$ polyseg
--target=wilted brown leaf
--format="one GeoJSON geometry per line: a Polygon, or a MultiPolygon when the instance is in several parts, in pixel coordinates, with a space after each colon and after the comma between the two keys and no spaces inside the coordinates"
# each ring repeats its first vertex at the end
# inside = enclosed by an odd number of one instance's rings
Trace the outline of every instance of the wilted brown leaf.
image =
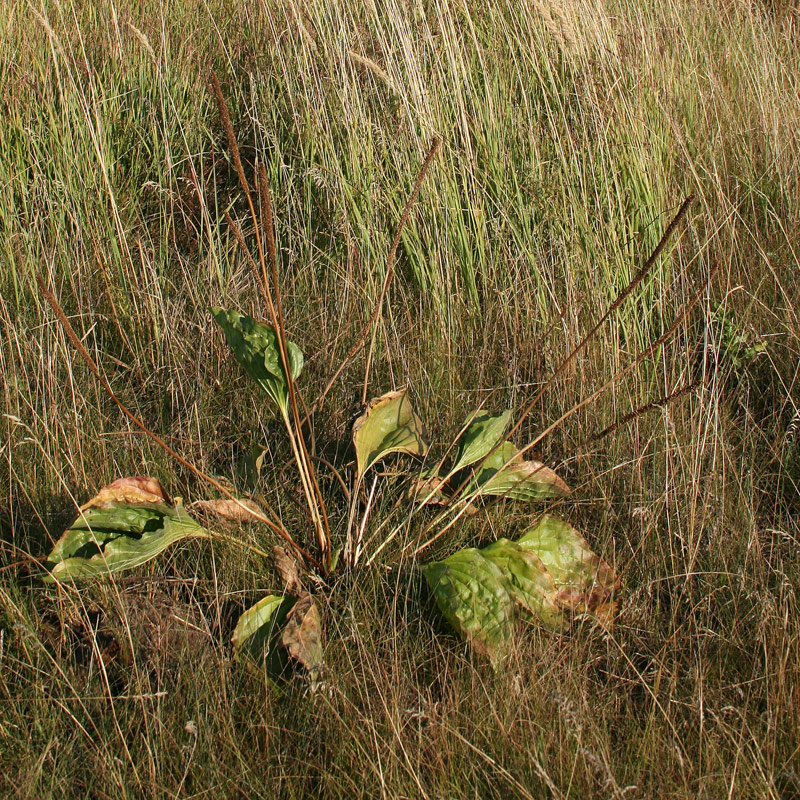
{"type": "Polygon", "coordinates": [[[288,593],[299,597],[304,594],[298,562],[293,556],[282,547],[278,545],[273,548],[273,555],[278,573],[285,586],[288,593]]]}
{"type": "Polygon", "coordinates": [[[217,500],[199,500],[192,503],[191,507],[214,515],[224,520],[237,523],[250,522],[259,517],[264,517],[264,511],[254,502],[247,499],[241,499],[237,501],[230,499],[221,499],[217,500]]]}
{"type": "Polygon", "coordinates": [[[322,667],[321,622],[319,610],[311,594],[305,592],[287,615],[286,623],[281,638],[281,642],[292,658],[305,667],[314,678],[322,667]]]}
{"type": "Polygon", "coordinates": [[[411,481],[407,494],[407,499],[412,502],[422,505],[448,505],[449,499],[445,492],[451,491],[449,484],[446,480],[437,475],[431,476],[415,476],[411,481]]]}

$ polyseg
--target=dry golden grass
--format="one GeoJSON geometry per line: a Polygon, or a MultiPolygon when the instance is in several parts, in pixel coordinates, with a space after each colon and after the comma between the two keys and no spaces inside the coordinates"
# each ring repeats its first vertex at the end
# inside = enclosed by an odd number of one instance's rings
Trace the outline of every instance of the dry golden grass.
{"type": "MultiPolygon", "coordinates": [[[[268,0],[260,5],[213,0],[205,5],[6,3],[0,7],[0,501],[0,739],[2,795],[24,797],[435,797],[790,798],[800,796],[800,740],[798,416],[800,155],[797,16],[789,3],[595,2],[268,0]],[[44,275],[117,395],[182,455],[206,471],[245,481],[247,455],[256,444],[268,450],[259,491],[302,534],[301,523],[277,476],[289,454],[271,414],[237,369],[212,325],[208,307],[216,303],[263,315],[253,275],[225,221],[226,210],[252,234],[205,78],[213,66],[230,100],[245,169],[263,160],[275,207],[287,333],[307,354],[304,391],[314,398],[361,331],[382,288],[392,234],[432,137],[443,143],[401,243],[396,274],[378,329],[371,388],[376,393],[406,384],[440,445],[490,391],[489,408],[522,407],[635,273],[686,195],[700,198],[679,241],[546,396],[522,432],[529,438],[597,388],[671,325],[712,269],[714,283],[671,341],[537,448],[574,488],[569,514],[624,577],[624,609],[612,635],[579,626],[567,637],[527,630],[510,662],[496,674],[441,625],[412,562],[375,566],[324,591],[327,689],[311,697],[301,679],[277,693],[230,658],[229,636],[241,608],[277,585],[271,566],[232,550],[180,544],[163,561],[102,587],[46,589],[29,576],[28,556],[42,556],[81,502],[120,474],[154,474],[189,502],[207,490],[133,429],[99,389],[35,289],[34,272],[44,275]],[[697,380],[700,388],[596,441],[592,436],[632,410],[697,380]]],[[[364,357],[348,366],[316,419],[319,444],[336,449],[362,388],[364,357]]],[[[521,519],[507,507],[454,533],[438,552],[512,532],[521,519]]],[[[270,533],[255,526],[243,534],[271,546],[270,533]]],[[[392,507],[387,495],[372,519],[392,507]]]]}

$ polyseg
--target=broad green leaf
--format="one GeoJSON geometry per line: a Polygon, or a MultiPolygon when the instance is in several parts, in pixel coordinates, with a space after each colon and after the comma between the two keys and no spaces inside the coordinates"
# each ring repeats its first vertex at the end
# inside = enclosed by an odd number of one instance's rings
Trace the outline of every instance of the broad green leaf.
{"type": "Polygon", "coordinates": [[[244,656],[258,663],[265,662],[269,672],[275,675],[279,674],[289,660],[280,645],[280,632],[290,612],[296,601],[294,597],[268,595],[242,614],[232,635],[232,641],[235,653],[239,657],[244,656]]]}
{"type": "Polygon", "coordinates": [[[468,641],[477,649],[485,653],[495,662],[510,641],[516,616],[515,602],[509,590],[509,584],[502,570],[492,561],[487,559],[480,550],[470,548],[462,550],[439,562],[433,562],[422,567],[423,574],[432,591],[437,604],[448,622],[468,641]]]}
{"type": "Polygon", "coordinates": [[[482,496],[489,495],[498,496],[521,501],[535,501],[545,498],[569,494],[569,487],[553,470],[534,460],[524,460],[516,455],[516,448],[512,443],[506,442],[492,453],[477,469],[472,482],[466,489],[466,493],[482,496]]]}
{"type": "Polygon", "coordinates": [[[423,437],[422,423],[413,410],[405,390],[388,393],[370,401],[365,411],[353,423],[353,440],[356,452],[358,477],[360,478],[374,463],[392,453],[406,453],[424,455],[428,448],[423,437]]]}
{"type": "Polygon", "coordinates": [[[463,549],[444,560],[423,566],[422,571],[444,616],[465,639],[496,661],[511,638],[519,617],[533,617],[552,630],[564,631],[574,614],[589,614],[605,627],[610,627],[617,607],[613,595],[620,583],[610,566],[592,552],[581,535],[565,522],[547,516],[537,522],[517,542],[501,539],[480,550],[473,548],[463,549]]]}
{"type": "Polygon", "coordinates": [[[482,549],[483,556],[498,566],[506,578],[510,593],[520,607],[531,614],[549,628],[558,631],[563,630],[569,623],[558,603],[558,590],[552,577],[534,551],[523,548],[508,539],[501,539],[482,549]]]}
{"type": "Polygon", "coordinates": [[[606,627],[610,626],[616,607],[613,595],[619,584],[619,580],[611,567],[590,549],[585,539],[569,524],[550,515],[545,515],[526,531],[517,544],[536,553],[552,577],[558,590],[558,604],[573,613],[586,613],[594,617],[606,627]]]}
{"type": "Polygon", "coordinates": [[[173,543],[189,537],[204,537],[208,535],[204,528],[191,518],[180,504],[174,506],[166,500],[166,494],[158,482],[145,478],[134,478],[117,481],[101,490],[98,495],[82,507],[81,514],[56,543],[47,559],[53,565],[46,580],[64,580],[97,577],[130,569],[152,560],[173,543]]]}
{"type": "MultiPolygon", "coordinates": [[[[211,309],[215,320],[224,333],[228,344],[233,352],[236,359],[245,370],[276,403],[285,416],[288,405],[288,384],[281,360],[277,334],[273,328],[235,310],[225,310],[215,307],[211,309]]],[[[301,373],[304,361],[302,351],[293,343],[287,340],[286,344],[289,366],[293,380],[297,379],[301,373]]]]}
{"type": "Polygon", "coordinates": [[[477,413],[457,442],[455,461],[452,472],[460,470],[485,458],[501,439],[509,423],[511,416],[511,409],[496,415],[483,411],[477,413]]]}

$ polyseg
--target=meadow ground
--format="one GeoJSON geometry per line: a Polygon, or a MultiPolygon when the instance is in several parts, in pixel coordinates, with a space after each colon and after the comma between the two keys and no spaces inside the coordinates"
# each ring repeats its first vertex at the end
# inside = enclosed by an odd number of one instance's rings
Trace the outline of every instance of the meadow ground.
{"type": "MultiPolygon", "coordinates": [[[[12,797],[106,797],[771,798],[800,798],[800,463],[800,302],[800,18],[789,3],[754,0],[500,0],[491,4],[462,0],[306,0],[63,3],[0,3],[0,553],[0,795],[12,797]],[[35,285],[36,272],[50,286],[120,399],[189,461],[242,487],[253,483],[253,451],[267,453],[255,490],[302,538],[304,521],[279,473],[290,455],[272,411],[235,363],[209,314],[213,304],[264,315],[255,278],[225,219],[226,210],[253,234],[206,79],[213,68],[221,78],[247,166],[264,162],[275,207],[280,276],[289,335],[307,354],[301,390],[313,399],[356,339],[379,295],[393,232],[432,138],[442,142],[401,241],[395,276],[378,325],[370,395],[407,385],[439,451],[476,406],[521,409],[634,275],[687,195],[698,199],[653,271],[547,391],[521,430],[529,439],[606,382],[667,329],[713,276],[670,340],[545,438],[536,449],[574,488],[560,507],[622,576],[622,609],[611,633],[580,622],[564,637],[530,626],[497,672],[442,624],[416,567],[393,543],[370,567],[338,577],[319,593],[325,620],[326,685],[314,694],[300,674],[279,692],[231,657],[230,634],[240,611],[279,583],[272,564],[220,543],[183,542],[146,567],[80,589],[41,584],[29,556],[43,557],[83,501],[120,475],[153,475],[189,502],[211,491],[128,423],[79,359],[35,285]],[[695,383],[694,390],[598,439],[594,435],[639,406],[695,383]]],[[[345,440],[365,371],[364,351],[349,362],[314,422],[318,445],[345,440]]],[[[500,506],[443,536],[426,559],[512,532],[525,520],[518,507],[500,506]]],[[[388,479],[372,519],[391,512],[395,499],[388,479]]],[[[268,547],[270,531],[252,524],[241,534],[268,547]]]]}

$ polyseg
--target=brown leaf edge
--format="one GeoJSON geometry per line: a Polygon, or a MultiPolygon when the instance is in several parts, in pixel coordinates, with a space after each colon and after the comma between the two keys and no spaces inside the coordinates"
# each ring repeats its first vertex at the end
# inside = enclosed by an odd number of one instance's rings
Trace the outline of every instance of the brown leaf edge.
{"type": "Polygon", "coordinates": [[[82,512],[92,507],[105,508],[117,504],[162,503],[172,506],[173,502],[161,483],[157,479],[147,476],[135,476],[118,479],[104,487],[91,499],[81,506],[82,512]]]}

